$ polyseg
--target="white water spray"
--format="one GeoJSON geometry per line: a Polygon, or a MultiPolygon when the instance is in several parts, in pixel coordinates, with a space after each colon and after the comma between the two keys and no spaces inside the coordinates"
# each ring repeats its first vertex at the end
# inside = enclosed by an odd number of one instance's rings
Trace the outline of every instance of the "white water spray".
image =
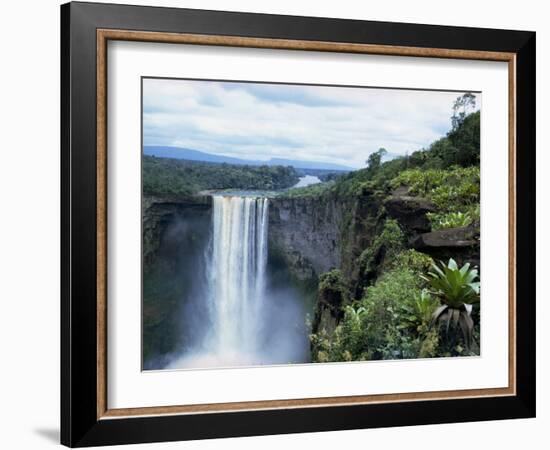
{"type": "Polygon", "coordinates": [[[267,258],[267,228],[268,198],[262,198],[231,196],[213,196],[213,233],[209,272],[210,276],[209,285],[208,306],[211,322],[211,328],[208,338],[210,350],[219,355],[230,355],[235,353],[252,354],[257,350],[263,319],[262,315],[265,290],[265,277],[267,258]]]}
{"type": "Polygon", "coordinates": [[[213,197],[212,232],[211,243],[206,253],[208,278],[205,295],[207,319],[205,324],[208,328],[200,344],[193,350],[169,364],[170,368],[226,366],[263,364],[262,348],[265,329],[264,325],[266,300],[267,235],[269,202],[265,197],[214,195],[213,197]]]}
{"type": "Polygon", "coordinates": [[[213,195],[211,242],[205,254],[207,277],[202,295],[192,299],[195,310],[204,312],[199,315],[190,314],[186,318],[205,332],[164,368],[186,368],[248,366],[270,364],[287,364],[293,362],[303,362],[308,360],[307,336],[305,330],[305,313],[296,292],[287,286],[281,287],[267,286],[268,236],[268,219],[269,201],[266,197],[246,195],[213,195]]]}

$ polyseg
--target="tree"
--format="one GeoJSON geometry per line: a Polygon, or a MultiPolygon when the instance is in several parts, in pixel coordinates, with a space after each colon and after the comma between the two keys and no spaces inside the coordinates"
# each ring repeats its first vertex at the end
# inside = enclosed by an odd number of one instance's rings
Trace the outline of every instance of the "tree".
{"type": "Polygon", "coordinates": [[[385,148],[379,148],[379,150],[375,152],[370,155],[369,156],[366,162],[369,173],[372,174],[376,172],[379,168],[381,164],[382,159],[387,152],[385,148]]]}
{"type": "Polygon", "coordinates": [[[453,105],[453,114],[451,117],[452,126],[452,130],[456,130],[463,122],[466,116],[475,109],[476,103],[476,96],[470,93],[466,93],[456,99],[453,105]]]}
{"type": "Polygon", "coordinates": [[[471,165],[478,165],[480,152],[480,111],[477,111],[463,118],[459,126],[448,133],[447,137],[454,150],[451,159],[443,158],[448,162],[454,164],[458,164],[464,167],[471,165]]]}

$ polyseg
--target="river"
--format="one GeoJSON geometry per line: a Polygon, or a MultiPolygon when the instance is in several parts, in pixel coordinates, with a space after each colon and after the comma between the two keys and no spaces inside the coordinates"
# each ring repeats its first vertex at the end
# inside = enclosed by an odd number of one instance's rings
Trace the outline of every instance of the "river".
{"type": "Polygon", "coordinates": [[[300,177],[300,178],[297,184],[293,186],[293,188],[297,188],[304,187],[315,184],[321,183],[321,180],[316,176],[308,175],[307,175],[300,177]]]}

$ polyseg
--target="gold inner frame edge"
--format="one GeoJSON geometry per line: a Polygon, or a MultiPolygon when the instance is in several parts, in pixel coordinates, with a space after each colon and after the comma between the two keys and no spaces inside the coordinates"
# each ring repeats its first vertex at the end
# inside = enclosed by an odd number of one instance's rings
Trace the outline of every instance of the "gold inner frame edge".
{"type": "Polygon", "coordinates": [[[110,29],[98,29],[96,54],[97,110],[97,206],[97,275],[97,420],[114,419],[126,417],[229,412],[359,405],[401,402],[506,396],[516,395],[516,262],[516,237],[515,233],[516,213],[515,131],[516,125],[516,53],[436,48],[432,48],[332,42],[243,37],[233,36],[154,32],[110,29]],[[498,388],[420,392],[407,393],[253,401],[191,405],[152,406],[146,407],[109,409],[107,403],[107,213],[107,46],[109,40],[240,47],[274,49],[368,54],[399,56],[481,60],[508,62],[509,84],[509,142],[508,149],[509,171],[508,189],[509,215],[508,225],[509,267],[509,352],[508,387],[498,388]]]}

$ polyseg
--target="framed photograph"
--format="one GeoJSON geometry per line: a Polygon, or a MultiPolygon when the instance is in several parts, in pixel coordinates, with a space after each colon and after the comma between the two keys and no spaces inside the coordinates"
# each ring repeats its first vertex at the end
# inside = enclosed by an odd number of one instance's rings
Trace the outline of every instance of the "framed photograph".
{"type": "Polygon", "coordinates": [[[62,220],[61,377],[61,442],[70,447],[535,417],[535,32],[517,31],[70,2],[61,7],[62,220]]]}

